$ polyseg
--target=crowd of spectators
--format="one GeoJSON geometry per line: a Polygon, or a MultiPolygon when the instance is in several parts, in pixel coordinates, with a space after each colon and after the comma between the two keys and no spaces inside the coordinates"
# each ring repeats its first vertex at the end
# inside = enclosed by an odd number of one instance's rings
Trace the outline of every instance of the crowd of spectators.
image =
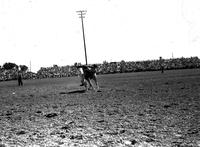
{"type": "Polygon", "coordinates": [[[15,69],[9,70],[5,70],[2,68],[0,68],[0,81],[5,81],[13,79],[16,79],[16,70],[15,69]]]}
{"type": "Polygon", "coordinates": [[[49,78],[62,77],[66,77],[71,75],[69,75],[70,71],[70,66],[64,66],[60,67],[56,65],[52,66],[54,67],[48,67],[46,68],[42,67],[37,73],[37,77],[40,78],[49,78]]]}
{"type": "Polygon", "coordinates": [[[185,58],[181,57],[183,58],[164,59],[153,60],[139,61],[133,62],[135,61],[126,62],[122,60],[121,62],[113,62],[107,63],[109,62],[104,62],[98,66],[98,72],[99,74],[116,73],[132,72],[147,71],[156,71],[161,70],[162,67],[165,70],[180,69],[199,68],[200,66],[200,59],[197,57],[185,58]]]}
{"type": "MultiPolygon", "coordinates": [[[[0,68],[0,81],[4,81],[15,80],[17,79],[18,70],[14,69],[9,70],[5,70],[2,68],[0,68]]],[[[32,72],[24,72],[26,71],[22,72],[23,78],[24,79],[32,79],[37,78],[37,74],[32,72]]]]}
{"type": "MultiPolygon", "coordinates": [[[[98,68],[97,69],[97,74],[104,74],[121,73],[130,72],[151,71],[156,71],[161,70],[162,67],[165,70],[179,69],[198,68],[200,67],[200,59],[197,57],[185,58],[181,57],[183,58],[163,59],[161,58],[157,60],[153,60],[139,61],[133,62],[135,61],[126,62],[123,60],[120,62],[110,62],[110,63],[105,61],[101,64],[97,64],[98,68]]],[[[52,67],[48,67],[46,68],[42,67],[37,73],[29,72],[24,72],[23,75],[23,79],[43,78],[47,78],[64,77],[77,76],[78,74],[77,68],[74,66],[61,66],[53,65],[52,67]]],[[[0,65],[0,81],[11,80],[16,79],[16,72],[18,72],[14,69],[10,70],[4,70],[0,65]]]]}

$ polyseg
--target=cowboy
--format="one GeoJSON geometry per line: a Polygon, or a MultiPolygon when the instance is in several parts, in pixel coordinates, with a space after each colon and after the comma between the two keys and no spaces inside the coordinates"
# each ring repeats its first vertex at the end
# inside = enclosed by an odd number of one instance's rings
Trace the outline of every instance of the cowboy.
{"type": "Polygon", "coordinates": [[[17,80],[18,78],[18,84],[19,86],[23,86],[22,77],[22,72],[20,71],[18,71],[17,80]]]}

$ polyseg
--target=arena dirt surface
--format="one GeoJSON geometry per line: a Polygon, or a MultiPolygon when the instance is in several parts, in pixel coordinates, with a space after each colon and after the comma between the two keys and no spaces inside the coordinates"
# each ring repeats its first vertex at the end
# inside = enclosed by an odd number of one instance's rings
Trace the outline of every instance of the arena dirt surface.
{"type": "Polygon", "coordinates": [[[67,146],[94,147],[152,147],[156,146],[171,147],[200,147],[200,69],[192,69],[190,70],[180,70],[166,71],[163,75],[159,72],[147,72],[120,74],[104,75],[98,76],[101,91],[97,92],[93,91],[84,92],[84,88],[79,86],[81,80],[77,77],[51,79],[26,80],[23,87],[17,87],[17,81],[0,82],[0,147],[8,146],[17,147],[63,147],[67,146]]]}

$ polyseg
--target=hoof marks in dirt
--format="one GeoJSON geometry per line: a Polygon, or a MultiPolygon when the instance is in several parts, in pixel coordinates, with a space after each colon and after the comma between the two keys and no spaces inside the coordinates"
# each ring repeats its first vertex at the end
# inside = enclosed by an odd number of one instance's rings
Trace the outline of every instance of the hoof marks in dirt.
{"type": "Polygon", "coordinates": [[[12,115],[12,112],[8,112],[4,115],[8,116],[12,115]]]}
{"type": "Polygon", "coordinates": [[[22,130],[22,131],[17,132],[16,135],[22,135],[26,134],[26,132],[22,130]]]}
{"type": "Polygon", "coordinates": [[[35,112],[38,114],[41,114],[43,112],[39,110],[35,112]]]}
{"type": "Polygon", "coordinates": [[[62,127],[61,126],[61,130],[65,130],[66,132],[70,132],[68,131],[72,128],[71,127],[67,125],[62,127]]]}
{"type": "Polygon", "coordinates": [[[166,109],[171,107],[172,106],[165,104],[167,105],[162,106],[165,108],[166,108],[166,109]]]}
{"type": "Polygon", "coordinates": [[[131,145],[136,145],[134,144],[139,143],[137,141],[133,139],[132,141],[131,139],[131,145]]]}
{"type": "Polygon", "coordinates": [[[83,136],[81,135],[71,135],[70,138],[72,140],[76,139],[77,140],[83,140],[83,136]]]}
{"type": "Polygon", "coordinates": [[[34,95],[32,94],[28,95],[31,97],[34,97],[34,95]]]}
{"type": "Polygon", "coordinates": [[[50,118],[58,116],[58,114],[56,113],[48,113],[50,114],[46,114],[45,117],[50,118]]]}
{"type": "Polygon", "coordinates": [[[165,104],[163,107],[167,109],[168,108],[175,106],[179,106],[178,105],[177,103],[171,103],[169,104],[165,104]]]}
{"type": "Polygon", "coordinates": [[[187,133],[189,135],[198,134],[199,132],[199,130],[195,129],[191,130],[193,129],[189,129],[187,133]]]}
{"type": "Polygon", "coordinates": [[[144,116],[144,114],[143,113],[139,113],[136,115],[140,116],[144,116]]]}
{"type": "Polygon", "coordinates": [[[119,134],[122,134],[126,132],[126,130],[121,130],[120,129],[119,134]]]}
{"type": "Polygon", "coordinates": [[[117,135],[120,134],[116,131],[107,131],[106,134],[111,135],[117,135]]]}
{"type": "Polygon", "coordinates": [[[104,123],[106,121],[102,119],[103,120],[97,120],[98,123],[104,123]]]}

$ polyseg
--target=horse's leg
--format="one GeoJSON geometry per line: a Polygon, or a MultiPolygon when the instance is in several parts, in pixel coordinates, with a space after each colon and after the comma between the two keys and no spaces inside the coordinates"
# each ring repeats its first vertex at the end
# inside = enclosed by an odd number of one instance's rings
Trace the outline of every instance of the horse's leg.
{"type": "Polygon", "coordinates": [[[84,83],[85,89],[87,92],[89,90],[90,84],[88,80],[89,79],[84,79],[84,83]],[[89,83],[89,88],[88,86],[89,83]]]}
{"type": "Polygon", "coordinates": [[[94,89],[91,83],[91,81],[92,80],[88,79],[89,86],[89,90],[90,88],[94,89]]]}
{"type": "Polygon", "coordinates": [[[96,85],[97,89],[98,91],[99,89],[99,84],[98,83],[96,73],[93,78],[94,81],[96,85]]]}

